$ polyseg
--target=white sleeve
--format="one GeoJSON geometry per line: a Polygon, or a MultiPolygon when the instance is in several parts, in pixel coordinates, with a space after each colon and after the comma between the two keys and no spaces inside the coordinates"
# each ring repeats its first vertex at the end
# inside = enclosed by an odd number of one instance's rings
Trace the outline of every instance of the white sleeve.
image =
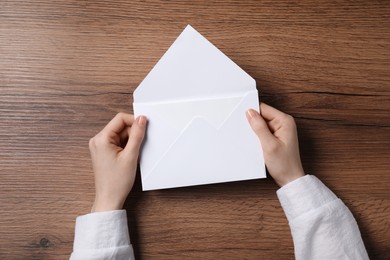
{"type": "Polygon", "coordinates": [[[74,241],[73,252],[70,257],[71,260],[95,260],[106,259],[125,260],[134,259],[133,249],[130,243],[129,233],[127,223],[127,216],[125,210],[118,210],[114,211],[93,213],[77,217],[75,229],[75,237],[74,241]]]}
{"type": "Polygon", "coordinates": [[[306,175],[289,183],[278,190],[277,194],[288,220],[290,227],[294,244],[295,256],[297,260],[308,259],[312,260],[321,259],[350,259],[352,260],[369,259],[357,224],[352,214],[342,201],[318,179],[314,176],[310,175],[306,175]]]}

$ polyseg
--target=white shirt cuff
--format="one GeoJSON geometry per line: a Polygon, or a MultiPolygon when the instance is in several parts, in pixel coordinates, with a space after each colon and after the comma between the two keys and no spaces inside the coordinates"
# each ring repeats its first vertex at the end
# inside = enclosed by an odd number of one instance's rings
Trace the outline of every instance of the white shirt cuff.
{"type": "Polygon", "coordinates": [[[337,199],[336,195],[322,183],[319,179],[312,175],[306,175],[289,183],[277,190],[277,195],[284,211],[287,217],[290,222],[299,216],[312,210],[314,210],[326,204],[327,203],[337,199]]]}
{"type": "Polygon", "coordinates": [[[125,246],[129,246],[130,242],[127,223],[127,216],[125,210],[115,210],[117,211],[99,212],[93,213],[77,217],[75,230],[74,251],[94,249],[111,248],[125,246]]]}

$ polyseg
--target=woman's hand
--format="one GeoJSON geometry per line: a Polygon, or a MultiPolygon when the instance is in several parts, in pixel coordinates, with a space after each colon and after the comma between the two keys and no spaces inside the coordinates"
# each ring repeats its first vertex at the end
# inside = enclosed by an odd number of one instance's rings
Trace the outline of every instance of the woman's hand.
{"type": "Polygon", "coordinates": [[[124,203],[133,186],[135,178],[140,147],[144,137],[147,121],[146,116],[140,116],[135,119],[133,115],[124,113],[118,113],[105,127],[105,128],[89,141],[89,147],[91,155],[95,180],[95,199],[91,212],[117,210],[122,208],[124,203]]]}
{"type": "Polygon", "coordinates": [[[266,167],[273,178],[280,187],[304,175],[304,173],[300,158],[298,140],[296,126],[293,117],[261,102],[260,109],[260,114],[256,111],[252,109],[248,110],[246,113],[247,118],[253,130],[259,138],[263,149],[266,167]]]}

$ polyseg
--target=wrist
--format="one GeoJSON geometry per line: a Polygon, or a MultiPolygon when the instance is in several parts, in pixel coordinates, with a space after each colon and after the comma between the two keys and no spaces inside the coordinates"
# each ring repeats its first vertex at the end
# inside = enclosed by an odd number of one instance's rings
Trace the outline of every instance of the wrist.
{"type": "Polygon", "coordinates": [[[277,184],[281,187],[285,186],[286,185],[291,182],[295,181],[295,180],[304,176],[305,176],[305,174],[303,170],[298,170],[300,171],[297,171],[284,177],[284,178],[278,181],[277,180],[277,184]]]}
{"type": "Polygon", "coordinates": [[[123,207],[124,202],[117,202],[101,200],[95,199],[91,209],[91,213],[97,212],[112,211],[117,210],[121,210],[123,207]]]}

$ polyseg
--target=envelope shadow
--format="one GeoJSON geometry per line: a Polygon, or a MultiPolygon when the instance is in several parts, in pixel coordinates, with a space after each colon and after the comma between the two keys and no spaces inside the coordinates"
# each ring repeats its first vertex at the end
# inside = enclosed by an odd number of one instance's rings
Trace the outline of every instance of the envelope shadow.
{"type": "Polygon", "coordinates": [[[190,202],[195,198],[201,199],[206,198],[211,200],[214,198],[242,197],[244,198],[253,196],[267,198],[275,198],[278,187],[272,178],[267,173],[267,178],[258,179],[252,180],[247,180],[228,182],[184,187],[169,189],[152,191],[158,196],[160,194],[165,197],[179,197],[186,201],[187,197],[190,202]]]}
{"type": "Polygon", "coordinates": [[[140,175],[140,170],[138,166],[134,184],[132,190],[129,195],[124,204],[124,208],[127,212],[127,219],[129,230],[130,240],[133,247],[135,259],[142,259],[140,252],[140,241],[141,241],[139,233],[137,216],[137,209],[138,204],[142,201],[142,197],[144,196],[144,192],[142,191],[142,187],[140,175]]]}

